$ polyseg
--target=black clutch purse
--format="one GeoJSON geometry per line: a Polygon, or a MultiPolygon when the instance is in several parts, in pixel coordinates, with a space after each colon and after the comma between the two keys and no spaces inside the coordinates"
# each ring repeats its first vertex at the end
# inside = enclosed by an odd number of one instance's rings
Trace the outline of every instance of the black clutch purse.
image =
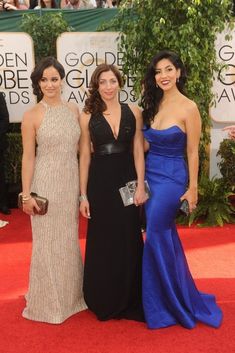
{"type": "Polygon", "coordinates": [[[180,211],[183,212],[187,217],[189,214],[189,205],[187,200],[185,199],[181,202],[180,211]]]}
{"type": "MultiPolygon", "coordinates": [[[[128,206],[133,204],[134,202],[134,195],[136,191],[137,185],[137,180],[132,180],[132,181],[127,182],[125,186],[120,188],[119,190],[124,206],[128,206]]],[[[147,200],[150,196],[150,189],[147,180],[144,181],[145,185],[145,189],[147,200]]]]}
{"type": "MultiPolygon", "coordinates": [[[[48,208],[48,204],[49,202],[47,198],[40,196],[37,194],[32,192],[30,194],[35,200],[40,209],[40,211],[35,210],[35,213],[41,215],[45,215],[47,212],[48,208]]],[[[18,205],[19,209],[23,210],[23,203],[22,194],[21,192],[18,196],[18,205]]]]}

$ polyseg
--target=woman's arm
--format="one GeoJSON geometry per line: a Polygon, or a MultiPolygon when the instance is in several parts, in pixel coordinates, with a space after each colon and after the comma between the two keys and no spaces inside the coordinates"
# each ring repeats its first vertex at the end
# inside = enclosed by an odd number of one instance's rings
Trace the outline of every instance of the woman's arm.
{"type": "Polygon", "coordinates": [[[27,199],[23,206],[23,211],[32,216],[34,213],[34,206],[39,212],[39,207],[37,206],[36,201],[30,198],[30,192],[33,175],[34,171],[35,157],[35,128],[33,122],[32,116],[31,116],[30,112],[26,112],[23,117],[21,128],[22,136],[23,149],[22,164],[22,193],[24,198],[27,199]]]}
{"type": "Polygon", "coordinates": [[[228,134],[229,138],[234,139],[235,139],[235,125],[231,125],[226,127],[225,128],[224,126],[223,131],[228,131],[228,134]]]}
{"type": "Polygon", "coordinates": [[[149,143],[145,138],[144,140],[144,152],[148,152],[150,147],[149,143]]]}
{"type": "MultiPolygon", "coordinates": [[[[72,102],[67,102],[69,108],[74,114],[79,124],[80,127],[80,111],[78,105],[72,102]]],[[[78,148],[79,150],[79,145],[78,148]]]]}
{"type": "Polygon", "coordinates": [[[142,116],[141,112],[139,108],[134,106],[130,106],[131,109],[136,119],[136,130],[134,138],[133,150],[135,167],[137,175],[137,189],[135,195],[135,204],[138,205],[144,203],[146,200],[146,194],[144,184],[145,169],[144,152],[144,140],[142,130],[143,127],[142,116]]]}
{"type": "Polygon", "coordinates": [[[81,134],[79,144],[79,158],[80,192],[80,211],[85,218],[90,218],[90,212],[89,203],[87,197],[87,187],[89,170],[91,157],[91,143],[89,130],[88,123],[89,125],[90,115],[82,112],[80,120],[81,134]]]}
{"type": "Polygon", "coordinates": [[[3,6],[6,11],[16,10],[20,10],[14,5],[10,4],[6,2],[5,2],[3,6]]]}
{"type": "Polygon", "coordinates": [[[181,201],[186,198],[189,204],[189,209],[191,213],[196,206],[198,198],[198,177],[199,161],[199,157],[198,153],[201,131],[201,119],[200,114],[197,107],[195,103],[192,103],[189,110],[188,109],[187,117],[185,120],[185,128],[187,136],[187,153],[189,176],[189,184],[188,189],[185,194],[181,197],[181,201]]]}

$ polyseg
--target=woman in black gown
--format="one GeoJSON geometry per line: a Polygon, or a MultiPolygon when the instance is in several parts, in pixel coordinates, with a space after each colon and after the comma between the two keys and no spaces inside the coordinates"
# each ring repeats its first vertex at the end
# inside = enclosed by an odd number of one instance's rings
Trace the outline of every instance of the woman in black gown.
{"type": "Polygon", "coordinates": [[[143,321],[143,314],[141,300],[141,268],[143,244],[141,232],[139,212],[139,205],[145,201],[144,182],[144,161],[142,127],[142,120],[140,111],[137,107],[119,103],[118,95],[122,82],[120,73],[114,65],[101,64],[95,70],[91,79],[89,93],[81,119],[80,160],[80,210],[83,216],[89,218],[85,258],[84,277],[84,292],[85,300],[90,310],[95,313],[99,320],[107,320],[113,318],[123,318],[143,321]],[[138,184],[134,199],[134,205],[124,207],[118,188],[137,178],[138,184]],[[91,154],[91,144],[93,150],[91,154]]]}

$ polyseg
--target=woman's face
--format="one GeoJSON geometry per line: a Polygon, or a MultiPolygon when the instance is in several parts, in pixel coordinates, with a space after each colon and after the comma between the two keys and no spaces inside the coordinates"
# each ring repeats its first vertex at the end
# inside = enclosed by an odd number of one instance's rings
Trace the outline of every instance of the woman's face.
{"type": "Polygon", "coordinates": [[[51,0],[43,0],[45,5],[47,8],[51,8],[52,4],[51,5],[51,0]]]}
{"type": "Polygon", "coordinates": [[[176,69],[176,68],[169,59],[162,59],[156,64],[155,71],[155,80],[157,85],[164,91],[171,89],[172,87],[176,86],[176,82],[177,80],[180,76],[180,69],[176,69]]]}
{"type": "Polygon", "coordinates": [[[47,68],[43,71],[43,74],[41,80],[39,81],[39,85],[43,94],[44,97],[52,98],[60,96],[61,92],[62,84],[62,80],[60,76],[58,71],[52,66],[47,68]]]}
{"type": "Polygon", "coordinates": [[[99,86],[98,90],[102,99],[105,100],[111,100],[117,96],[119,89],[120,88],[118,80],[114,73],[112,71],[108,71],[100,74],[98,84],[99,82],[99,86]]]}
{"type": "Polygon", "coordinates": [[[14,6],[16,6],[15,1],[16,0],[6,0],[3,2],[10,4],[14,6]]]}

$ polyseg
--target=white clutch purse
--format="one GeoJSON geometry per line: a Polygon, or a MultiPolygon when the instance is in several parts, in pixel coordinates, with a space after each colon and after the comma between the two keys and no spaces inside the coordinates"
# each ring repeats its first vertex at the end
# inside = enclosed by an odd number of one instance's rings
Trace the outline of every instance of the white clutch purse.
{"type": "MultiPolygon", "coordinates": [[[[134,202],[134,195],[136,190],[137,184],[137,180],[133,180],[126,183],[126,186],[120,188],[119,190],[124,206],[128,206],[133,204],[134,202]]],[[[150,189],[147,180],[144,181],[145,185],[145,189],[147,200],[150,196],[150,189]]]]}

